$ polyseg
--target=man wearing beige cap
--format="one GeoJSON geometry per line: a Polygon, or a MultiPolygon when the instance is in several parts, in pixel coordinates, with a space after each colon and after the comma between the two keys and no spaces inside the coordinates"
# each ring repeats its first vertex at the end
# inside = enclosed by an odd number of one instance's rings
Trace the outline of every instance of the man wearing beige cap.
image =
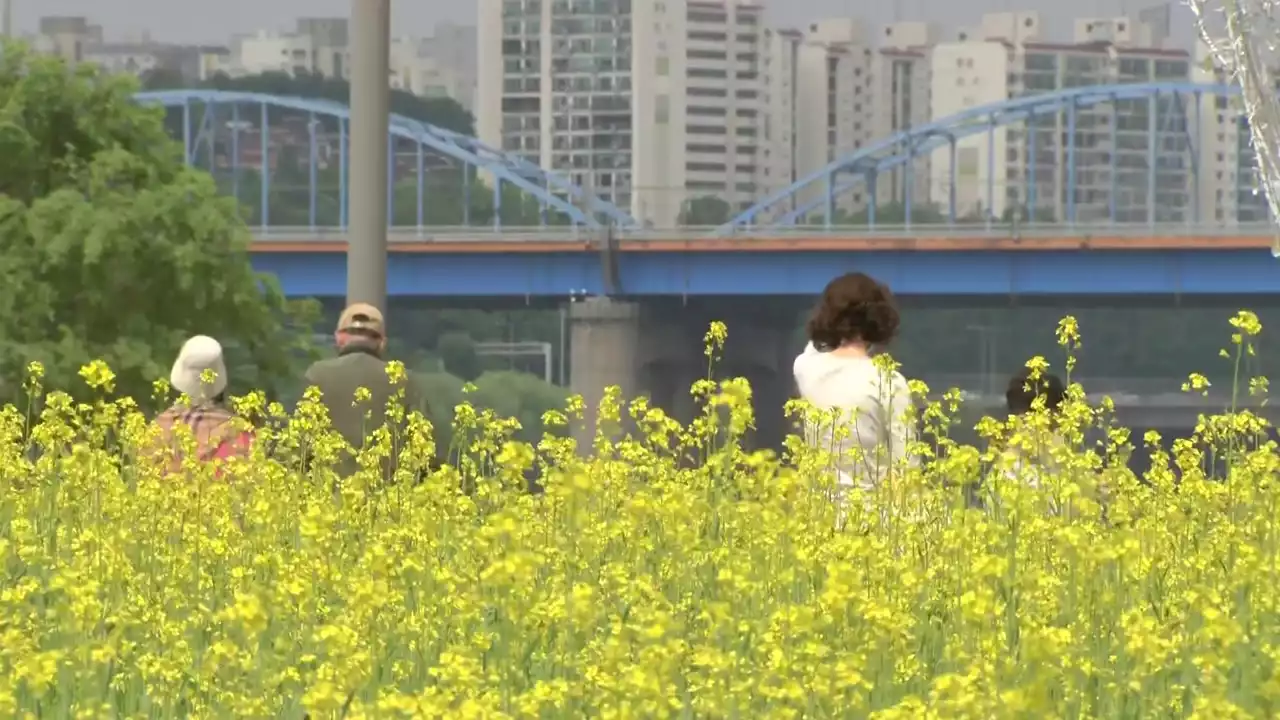
{"type": "MultiPolygon", "coordinates": [[[[403,386],[393,384],[387,374],[387,364],[383,357],[386,346],[386,331],[382,313],[372,305],[357,302],[346,308],[341,315],[334,336],[338,355],[334,358],[318,361],[309,368],[305,377],[307,385],[319,388],[333,425],[356,450],[363,448],[365,437],[385,423],[385,409],[392,396],[403,387],[406,410],[427,413],[427,408],[419,390],[410,377],[403,386]],[[355,395],[359,388],[368,389],[370,400],[356,404],[355,395]]],[[[336,469],[344,476],[353,474],[358,468],[354,457],[345,457],[336,469]]]]}

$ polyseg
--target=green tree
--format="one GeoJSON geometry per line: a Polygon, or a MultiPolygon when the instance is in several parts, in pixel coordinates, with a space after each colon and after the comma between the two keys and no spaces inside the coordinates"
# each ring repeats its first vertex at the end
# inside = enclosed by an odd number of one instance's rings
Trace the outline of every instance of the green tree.
{"type": "Polygon", "coordinates": [[[1058,220],[1053,210],[1043,207],[1039,207],[1031,214],[1025,206],[1008,205],[1001,216],[1002,223],[1009,223],[1033,221],[1039,223],[1052,223],[1058,220]]]}
{"type": "Polygon", "coordinates": [[[713,196],[701,196],[686,201],[678,217],[679,224],[688,227],[703,227],[718,226],[730,221],[731,205],[723,199],[713,196]]]}
{"type": "MultiPolygon", "coordinates": [[[[518,419],[522,428],[516,435],[525,441],[535,443],[539,440],[545,429],[542,422],[543,415],[549,410],[563,410],[568,398],[567,390],[548,383],[531,374],[511,371],[491,371],[483,374],[475,381],[476,391],[472,399],[474,404],[485,409],[490,409],[502,416],[518,419]]],[[[556,428],[557,434],[562,429],[556,428]]]]}
{"type": "Polygon", "coordinates": [[[462,332],[449,332],[440,337],[437,347],[437,354],[440,358],[447,372],[469,382],[475,380],[482,372],[480,361],[474,339],[462,332]]]}
{"type": "MultiPolygon", "coordinates": [[[[232,92],[258,93],[278,96],[332,101],[345,106],[350,102],[350,86],[346,80],[309,73],[294,75],[278,72],[233,77],[219,73],[200,85],[203,87],[232,92]]],[[[390,112],[469,136],[474,135],[474,119],[456,100],[446,97],[424,97],[396,89],[391,89],[390,112]]],[[[190,86],[189,82],[180,75],[166,72],[156,72],[145,77],[143,81],[147,90],[175,89],[190,86]]]]}
{"type": "MultiPolygon", "coordinates": [[[[477,408],[491,410],[503,417],[517,418],[522,426],[517,435],[520,439],[536,443],[547,429],[541,421],[546,411],[563,409],[567,403],[568,391],[527,373],[504,371],[485,372],[475,380],[476,391],[469,395],[463,393],[464,380],[447,372],[424,372],[416,375],[417,382],[428,399],[439,457],[447,457],[454,441],[453,420],[454,408],[466,400],[477,408]]],[[[555,428],[553,432],[562,433],[563,428],[555,428]]]]}
{"type": "MultiPolygon", "coordinates": [[[[877,206],[874,219],[875,225],[890,226],[899,226],[907,224],[906,207],[900,203],[888,203],[877,206]]],[[[912,205],[910,223],[914,225],[933,225],[949,223],[949,216],[932,205],[912,205]]],[[[869,212],[865,210],[850,212],[836,208],[832,215],[832,224],[838,226],[849,226],[870,225],[872,219],[869,212]]],[[[824,212],[820,210],[807,216],[806,223],[812,225],[824,225],[824,212]]]]}
{"type": "MultiPolygon", "coordinates": [[[[162,111],[133,103],[137,82],[131,77],[105,75],[90,63],[70,67],[59,58],[36,54],[15,43],[8,43],[0,61],[0,194],[0,341],[0,377],[20,378],[28,361],[42,361],[52,385],[71,389],[82,385],[74,377],[81,366],[94,359],[106,360],[116,372],[118,390],[145,399],[155,379],[167,376],[168,367],[185,338],[196,333],[213,335],[238,353],[228,364],[245,369],[245,376],[229,378],[236,388],[256,386],[271,390],[293,375],[310,354],[310,327],[316,307],[286,301],[273,279],[255,274],[249,260],[250,239],[233,201],[220,194],[209,175],[185,166],[180,148],[165,132],[162,111]]],[[[10,400],[17,383],[7,383],[10,400]]]]}
{"type": "MultiPolygon", "coordinates": [[[[468,192],[458,169],[451,169],[427,173],[420,188],[416,177],[397,183],[393,200],[393,221],[397,226],[413,226],[418,224],[418,205],[423,204],[422,225],[431,227],[484,226],[493,224],[495,208],[492,188],[473,176],[467,179],[471,186],[468,192]]],[[[499,212],[502,225],[512,227],[530,227],[542,225],[542,209],[538,201],[514,185],[503,183],[501,191],[499,212]]],[[[550,208],[545,222],[550,225],[568,224],[568,217],[550,208]]]]}

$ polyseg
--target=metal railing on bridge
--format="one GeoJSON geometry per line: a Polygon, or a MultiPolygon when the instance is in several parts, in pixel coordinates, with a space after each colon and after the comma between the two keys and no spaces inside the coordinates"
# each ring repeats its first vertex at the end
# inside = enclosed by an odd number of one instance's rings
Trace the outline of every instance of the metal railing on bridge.
{"type": "MultiPolygon", "coordinates": [[[[1077,238],[1084,240],[1095,237],[1116,238],[1270,238],[1275,229],[1271,223],[1259,223],[1082,224],[1053,223],[1010,225],[905,225],[868,227],[864,225],[838,227],[798,226],[734,230],[733,234],[711,237],[716,228],[701,226],[634,229],[595,229],[578,226],[564,227],[510,227],[494,228],[470,226],[442,227],[397,226],[388,229],[388,242],[488,242],[500,240],[504,242],[573,242],[600,238],[607,233],[621,241],[757,239],[833,239],[900,240],[905,238],[958,239],[1000,238],[1022,240],[1077,238]]],[[[265,241],[300,240],[311,242],[342,242],[348,239],[348,229],[340,227],[272,226],[252,228],[254,238],[265,241]]]]}

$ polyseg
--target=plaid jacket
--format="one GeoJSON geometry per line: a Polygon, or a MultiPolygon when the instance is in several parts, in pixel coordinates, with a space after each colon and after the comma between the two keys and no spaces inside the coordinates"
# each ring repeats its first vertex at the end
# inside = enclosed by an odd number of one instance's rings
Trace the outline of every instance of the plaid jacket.
{"type": "Polygon", "coordinates": [[[174,405],[156,417],[156,422],[162,433],[163,447],[170,455],[170,472],[178,472],[184,459],[178,446],[177,433],[179,424],[189,427],[196,444],[197,459],[202,462],[210,462],[216,459],[237,456],[242,457],[247,456],[252,439],[250,432],[238,431],[232,424],[235,415],[220,405],[208,405],[189,407],[174,405]]]}

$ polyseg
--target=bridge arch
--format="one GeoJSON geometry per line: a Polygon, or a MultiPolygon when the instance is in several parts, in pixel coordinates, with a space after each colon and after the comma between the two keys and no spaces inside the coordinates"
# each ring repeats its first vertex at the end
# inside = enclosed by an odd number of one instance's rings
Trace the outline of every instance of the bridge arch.
{"type": "MultiPolygon", "coordinates": [[[[819,226],[833,228],[839,199],[861,187],[865,193],[866,225],[874,226],[880,173],[901,168],[901,185],[893,188],[904,207],[907,225],[911,226],[916,164],[941,150],[949,149],[948,175],[935,185],[930,175],[931,190],[941,188],[949,224],[957,223],[957,185],[957,152],[966,138],[986,133],[986,172],[975,173],[986,183],[980,195],[987,225],[996,220],[994,208],[1014,209],[1031,222],[1042,206],[1036,190],[1046,182],[1039,179],[1037,163],[1047,159],[1061,178],[1048,184],[1062,197],[1054,199],[1062,223],[1118,221],[1118,191],[1134,189],[1117,183],[1118,172],[1120,106],[1134,107],[1145,102],[1146,108],[1130,115],[1144,118],[1146,147],[1128,155],[1131,162],[1141,157],[1142,190],[1146,191],[1143,222],[1156,223],[1164,209],[1155,194],[1162,175],[1181,171],[1194,187],[1188,188],[1184,222],[1200,222],[1200,164],[1205,126],[1219,110],[1205,105],[1205,99],[1237,96],[1240,90],[1233,85],[1180,82],[1151,82],[1073,88],[979,106],[879,139],[801,178],[785,188],[765,197],[716,230],[721,235],[754,228],[798,226],[817,212],[819,226]],[[1088,131],[1090,141],[1109,142],[1110,198],[1106,218],[1080,218],[1078,185],[1081,153],[1094,149],[1080,145],[1088,131]],[[996,168],[1014,167],[1008,156],[998,158],[996,134],[1017,123],[1027,125],[1020,160],[1022,194],[1012,205],[996,195],[996,168]],[[1180,153],[1187,168],[1161,167],[1164,162],[1180,153]],[[1050,153],[1039,144],[1038,135],[1047,131],[1050,135],[1050,153]],[[1163,140],[1180,137],[1180,150],[1160,146],[1163,140]],[[1040,128],[1035,121],[1054,119],[1053,125],[1040,128]],[[1109,119],[1099,121],[1099,112],[1109,110],[1109,119]],[[1039,152],[1024,152],[1027,145],[1040,148],[1039,152]],[[1060,152],[1066,157],[1053,161],[1053,152],[1060,152]],[[1083,121],[1087,116],[1092,124],[1086,132],[1083,121]],[[1099,124],[1107,127],[1106,132],[1093,132],[1099,124]]],[[[1007,195],[1013,184],[999,189],[1007,195]]]]}
{"type": "MultiPolygon", "coordinates": [[[[543,225],[548,221],[549,210],[561,213],[577,226],[600,227],[606,224],[624,228],[636,227],[637,223],[627,212],[569,182],[564,177],[459,133],[394,114],[390,117],[389,153],[395,153],[394,139],[409,141],[417,148],[417,226],[423,227],[424,149],[461,164],[467,191],[472,170],[485,170],[493,176],[494,228],[501,228],[502,183],[510,184],[538,202],[543,225]]],[[[340,225],[345,226],[347,186],[346,159],[350,109],[333,101],[205,89],[179,89],[136,93],[137,102],[183,109],[182,139],[187,160],[192,163],[202,143],[211,143],[219,117],[219,107],[230,107],[232,145],[236,144],[242,124],[268,129],[258,134],[264,179],[260,187],[263,229],[270,229],[268,152],[270,143],[269,109],[287,109],[311,116],[307,126],[308,146],[312,161],[317,157],[317,117],[336,118],[339,126],[339,161],[340,225]],[[256,108],[257,112],[243,113],[245,107],[256,108]],[[192,116],[198,109],[202,113],[198,121],[192,116]]],[[[316,162],[310,162],[309,214],[313,228],[316,224],[317,208],[316,162]]],[[[388,163],[393,172],[396,162],[388,163]]]]}

